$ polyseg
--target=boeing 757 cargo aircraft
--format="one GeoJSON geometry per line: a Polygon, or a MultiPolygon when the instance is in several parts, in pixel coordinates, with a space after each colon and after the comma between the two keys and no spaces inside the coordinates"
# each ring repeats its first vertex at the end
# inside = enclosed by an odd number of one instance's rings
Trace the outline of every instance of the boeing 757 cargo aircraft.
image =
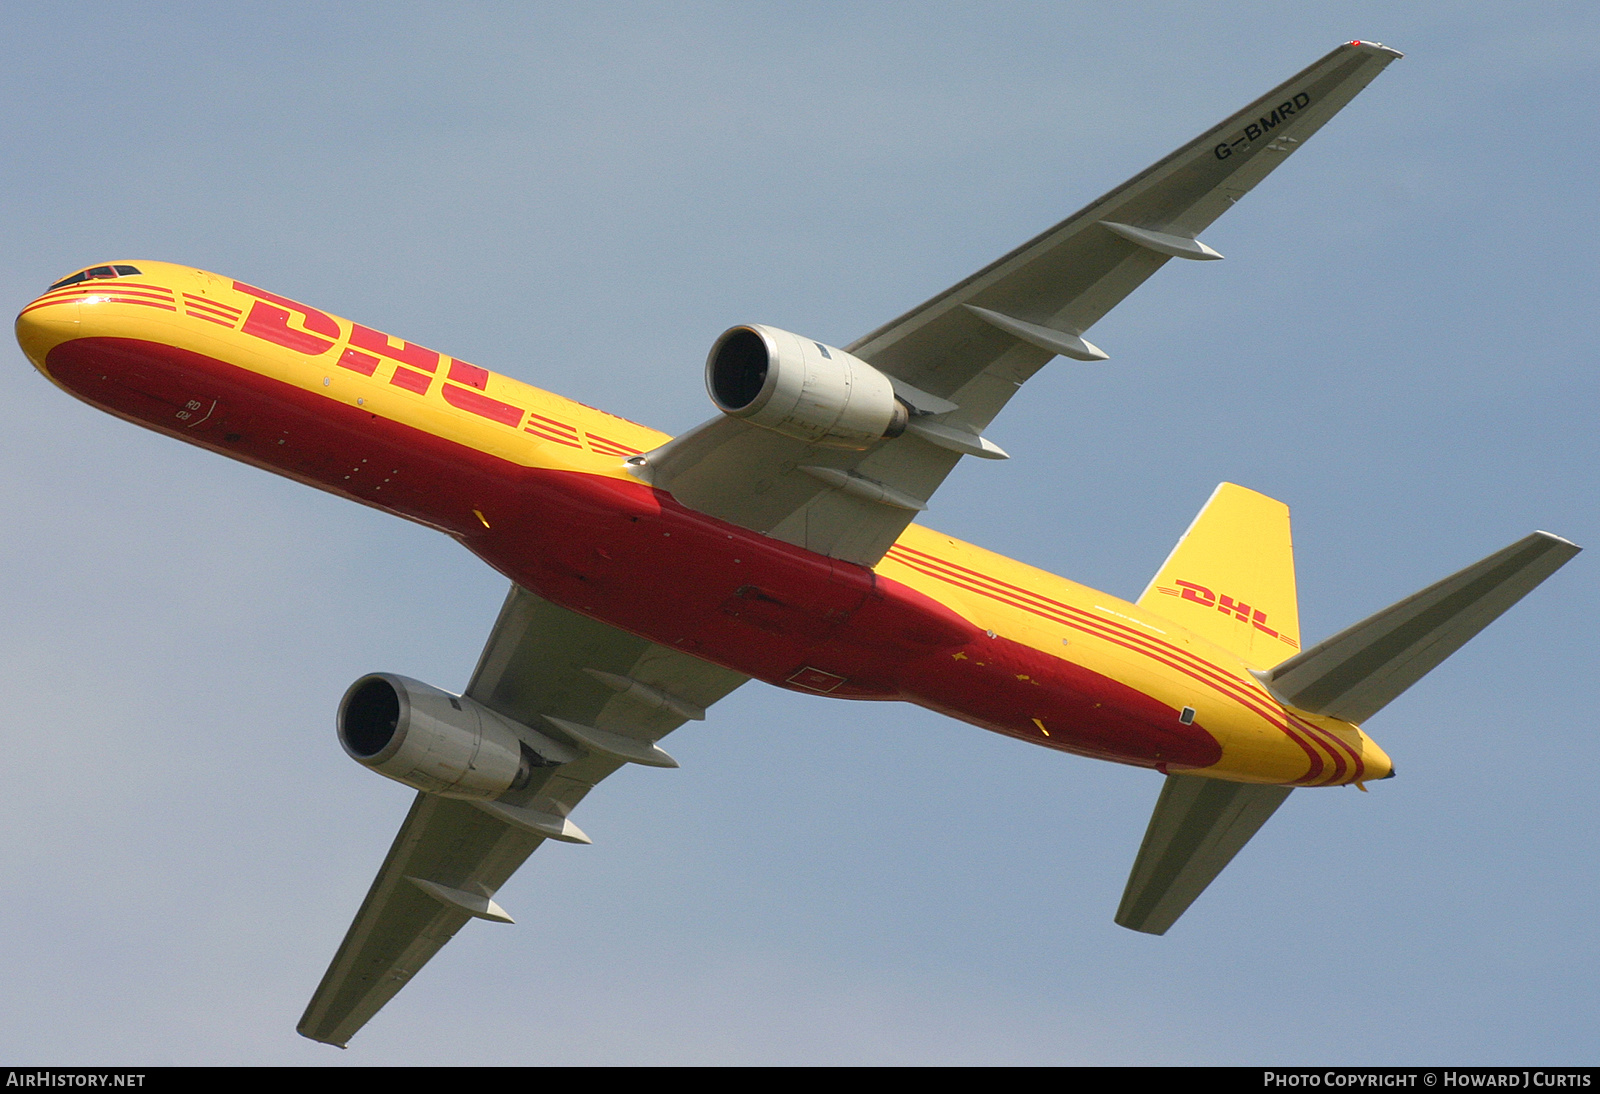
{"type": "Polygon", "coordinates": [[[1360,40],[1339,48],[1103,197],[938,296],[842,348],[758,323],[732,327],[710,347],[705,380],[717,414],[675,439],[245,282],[180,265],[138,259],[91,266],[58,281],[19,314],[18,341],[41,372],[76,397],[134,423],[440,530],[512,581],[473,676],[459,694],[385,672],[355,680],[338,708],[338,738],[352,759],[417,791],[414,805],[298,1027],[306,1037],[342,1046],[471,918],[510,922],[496,891],[545,839],[588,843],[579,825],[583,797],[622,764],[675,767],[662,739],[749,679],[836,699],[904,700],[1033,745],[1152,769],[1166,778],[1115,921],[1138,932],[1165,933],[1295,788],[1364,784],[1395,772],[1362,724],[1576,553],[1569,542],[1540,531],[1330,638],[1302,644],[1287,506],[1244,487],[1223,483],[1132,604],[956,540],[915,521],[961,458],[1006,459],[985,430],[1028,379],[1054,358],[1104,360],[1088,329],[1168,261],[1207,263],[1223,257],[1197,238],[1401,54],[1360,40]]]}

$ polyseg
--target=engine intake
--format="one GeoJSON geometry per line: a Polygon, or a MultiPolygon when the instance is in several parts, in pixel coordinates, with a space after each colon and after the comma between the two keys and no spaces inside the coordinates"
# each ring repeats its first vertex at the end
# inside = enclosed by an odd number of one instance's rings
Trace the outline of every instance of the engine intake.
{"type": "Polygon", "coordinates": [[[910,417],[907,407],[896,398],[891,381],[871,365],[843,351],[771,326],[749,325],[731,328],[718,339],[707,358],[707,390],[720,411],[787,436],[827,447],[864,450],[880,440],[901,435],[910,417]]]}
{"type": "Polygon", "coordinates": [[[453,798],[490,799],[527,785],[535,769],[575,760],[577,752],[526,726],[521,725],[463,696],[459,697],[403,676],[381,673],[361,677],[347,691],[339,707],[337,729],[342,748],[359,763],[416,789],[453,798]]]}

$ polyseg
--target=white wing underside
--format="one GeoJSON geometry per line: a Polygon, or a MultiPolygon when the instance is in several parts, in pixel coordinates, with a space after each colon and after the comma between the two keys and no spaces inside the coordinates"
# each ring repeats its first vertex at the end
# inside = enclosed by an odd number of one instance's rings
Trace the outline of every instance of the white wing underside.
{"type": "Polygon", "coordinates": [[[648,762],[650,745],[746,681],[746,677],[565,610],[513,585],[465,695],[513,720],[559,734],[562,724],[601,733],[612,752],[566,735],[584,756],[570,763],[541,770],[528,787],[504,796],[490,807],[420,792],[298,1027],[305,1037],[342,1046],[471,918],[510,920],[494,901],[495,892],[546,838],[588,842],[567,817],[595,785],[627,762],[617,753],[635,749],[648,762]]]}
{"type": "Polygon", "coordinates": [[[1222,257],[1194,238],[1258,183],[1400,54],[1376,43],[1345,44],[1224,121],[1067,219],[941,294],[845,348],[887,375],[935,397],[929,410],[954,403],[956,409],[916,415],[911,431],[860,453],[823,448],[724,415],[703,423],[634,463],[635,473],[690,508],[823,554],[871,566],[880,559],[962,456],[949,438],[975,440],[1027,379],[1056,355],[1096,361],[1106,355],[1082,338],[1084,332],[1172,257],[1206,260],[1222,257]],[[867,488],[847,491],[805,467],[846,471],[867,488]]]}

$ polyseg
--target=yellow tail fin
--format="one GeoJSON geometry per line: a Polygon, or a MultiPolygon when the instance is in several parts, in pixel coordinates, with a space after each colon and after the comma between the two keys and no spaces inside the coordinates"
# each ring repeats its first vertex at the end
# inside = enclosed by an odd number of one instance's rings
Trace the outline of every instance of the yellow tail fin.
{"type": "Polygon", "coordinates": [[[1266,668],[1280,663],[1301,649],[1289,509],[1285,504],[1229,482],[1219,485],[1137,602],[1139,606],[1166,617],[1243,658],[1251,667],[1266,668]]]}

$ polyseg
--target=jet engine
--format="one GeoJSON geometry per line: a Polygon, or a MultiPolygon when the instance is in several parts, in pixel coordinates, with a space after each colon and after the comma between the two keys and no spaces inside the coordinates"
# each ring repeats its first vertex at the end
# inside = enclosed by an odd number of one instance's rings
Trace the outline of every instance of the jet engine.
{"type": "Polygon", "coordinates": [[[419,790],[454,798],[491,799],[526,785],[535,769],[571,761],[578,753],[463,696],[456,696],[403,676],[381,673],[361,677],[347,691],[339,707],[337,726],[340,743],[351,758],[383,775],[419,790]]]}
{"type": "Polygon", "coordinates": [[[899,436],[906,428],[910,411],[896,396],[890,379],[867,363],[843,351],[770,326],[748,325],[731,328],[718,339],[707,358],[706,384],[714,404],[725,413],[787,436],[826,447],[865,450],[881,439],[899,436]]]}

